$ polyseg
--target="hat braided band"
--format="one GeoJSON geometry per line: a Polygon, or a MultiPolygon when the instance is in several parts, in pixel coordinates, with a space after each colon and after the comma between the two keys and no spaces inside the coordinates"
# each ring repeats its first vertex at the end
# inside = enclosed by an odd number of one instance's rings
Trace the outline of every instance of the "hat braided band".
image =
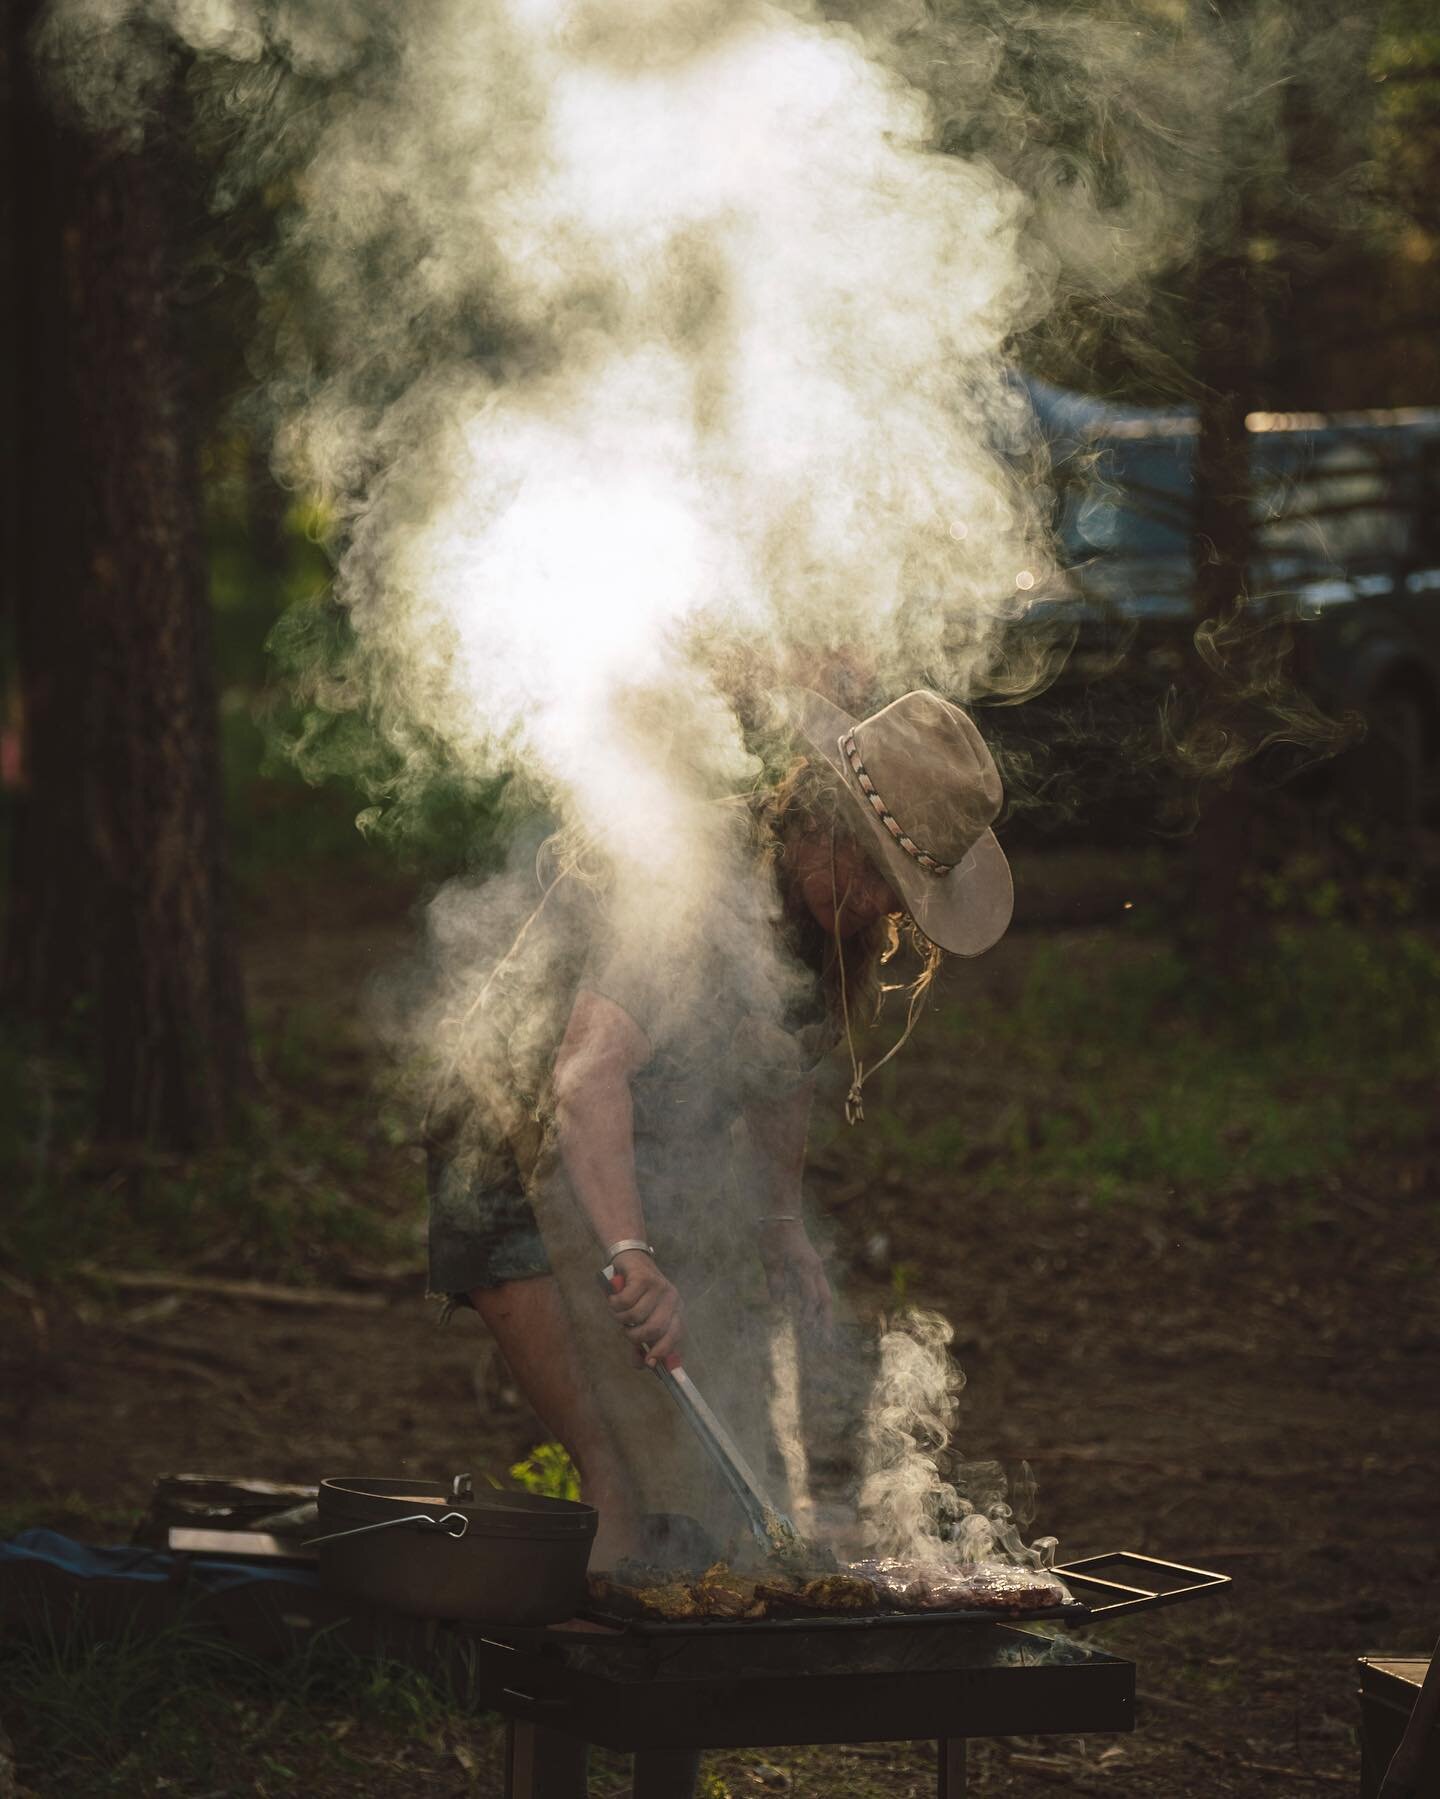
{"type": "Polygon", "coordinates": [[[906,833],[885,805],[863,765],[852,732],[840,740],[840,746],[846,757],[861,789],[882,825],[901,848],[931,874],[941,876],[950,873],[956,865],[939,861],[917,845],[906,833]]]}

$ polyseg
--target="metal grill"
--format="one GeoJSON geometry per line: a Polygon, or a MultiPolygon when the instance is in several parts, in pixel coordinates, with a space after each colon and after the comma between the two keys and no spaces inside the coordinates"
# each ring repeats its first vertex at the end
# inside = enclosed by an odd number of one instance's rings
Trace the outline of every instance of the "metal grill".
{"type": "MultiPolygon", "coordinates": [[[[463,1666],[474,1704],[507,1717],[506,1799],[585,1799],[586,1745],[637,1753],[634,1799],[687,1799],[700,1750],[930,1739],[936,1743],[936,1792],[944,1799],[964,1793],[966,1744],[972,1738],[1122,1732],[1134,1727],[1135,1665],[1080,1640],[1084,1627],[1213,1593],[1228,1584],[1228,1577],[1131,1551],[1072,1560],[1058,1568],[1075,1601],[997,1620],[995,1612],[929,1612],[678,1622],[590,1614],[548,1629],[447,1624],[364,1611],[332,1594],[308,1592],[304,1601],[317,1627],[328,1618],[357,1648],[374,1640],[422,1665],[463,1666]]],[[[271,1521],[238,1507],[222,1521],[198,1507],[159,1536],[175,1552],[243,1552],[263,1561],[293,1555],[293,1547],[255,1529],[271,1521]]]]}
{"type": "Polygon", "coordinates": [[[697,1749],[931,1739],[936,1742],[937,1794],[948,1799],[965,1792],[965,1745],[971,1737],[1122,1732],[1133,1728],[1135,1665],[1078,1640],[1072,1628],[1196,1597],[1229,1584],[1225,1576],[1123,1551],[1072,1563],[1058,1570],[1079,1596],[1053,1633],[996,1621],[994,1614],[898,1614],[748,1621],[591,1621],[535,1633],[477,1632],[471,1639],[479,1682],[509,1721],[506,1799],[584,1799],[583,1764],[575,1744],[591,1742],[638,1753],[636,1799],[680,1799],[689,1792],[697,1749]]]}

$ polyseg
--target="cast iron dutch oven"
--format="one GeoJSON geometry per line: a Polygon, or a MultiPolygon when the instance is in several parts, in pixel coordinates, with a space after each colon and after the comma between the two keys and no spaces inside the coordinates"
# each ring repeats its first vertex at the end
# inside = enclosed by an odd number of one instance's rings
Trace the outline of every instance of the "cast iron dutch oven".
{"type": "Polygon", "coordinates": [[[321,1480],[318,1496],[319,1532],[310,1541],[318,1547],[321,1584],[347,1596],[417,1616],[535,1625],[558,1622],[573,1616],[583,1599],[587,1564],[597,1522],[596,1508],[579,1502],[505,1491],[474,1493],[466,1476],[448,1484],[410,1478],[339,1477],[321,1480]]]}

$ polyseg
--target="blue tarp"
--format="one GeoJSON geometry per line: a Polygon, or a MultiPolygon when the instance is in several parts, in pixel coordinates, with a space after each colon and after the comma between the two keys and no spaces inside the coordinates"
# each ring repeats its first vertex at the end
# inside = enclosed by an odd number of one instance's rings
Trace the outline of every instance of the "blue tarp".
{"type": "Polygon", "coordinates": [[[81,1543],[51,1529],[31,1528],[0,1544],[0,1575],[27,1566],[39,1572],[50,1570],[77,1580],[121,1580],[164,1586],[183,1578],[191,1588],[215,1594],[258,1583],[275,1582],[319,1588],[318,1574],[312,1569],[293,1565],[275,1566],[210,1557],[178,1556],[166,1551],[130,1545],[100,1546],[81,1543]]]}

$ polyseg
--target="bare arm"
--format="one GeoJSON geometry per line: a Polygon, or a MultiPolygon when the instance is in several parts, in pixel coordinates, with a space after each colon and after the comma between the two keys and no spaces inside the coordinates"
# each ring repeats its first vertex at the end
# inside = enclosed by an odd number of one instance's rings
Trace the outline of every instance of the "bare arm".
{"type": "MultiPolygon", "coordinates": [[[[601,1249],[625,1238],[649,1241],[635,1171],[631,1077],[651,1059],[648,1037],[622,1007],[583,987],[577,995],[554,1071],[558,1148],[577,1200],[589,1220],[601,1249]]],[[[613,1314],[647,1364],[675,1352],[684,1333],[679,1293],[647,1253],[629,1249],[614,1259],[624,1287],[609,1300],[613,1314]]]]}
{"type": "Polygon", "coordinates": [[[625,1237],[646,1240],[645,1223],[635,1175],[631,1077],[651,1059],[648,1037],[621,1006],[582,987],[578,994],[556,1059],[555,1090],[558,1144],[570,1182],[602,1248],[625,1237]]]}

